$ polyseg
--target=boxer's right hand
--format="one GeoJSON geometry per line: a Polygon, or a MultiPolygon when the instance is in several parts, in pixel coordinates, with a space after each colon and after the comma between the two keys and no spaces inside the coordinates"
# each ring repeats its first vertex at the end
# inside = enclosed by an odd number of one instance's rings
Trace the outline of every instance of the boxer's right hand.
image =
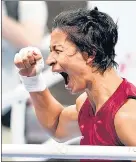
{"type": "Polygon", "coordinates": [[[35,47],[28,47],[21,49],[15,56],[14,61],[15,65],[19,71],[21,82],[22,80],[22,83],[28,92],[37,92],[44,91],[46,88],[47,87],[42,76],[42,70],[44,67],[44,63],[42,55],[39,49],[35,47]]]}
{"type": "Polygon", "coordinates": [[[15,65],[19,71],[19,73],[21,76],[25,76],[30,77],[35,76],[41,72],[44,67],[44,63],[42,55],[39,49],[35,47],[25,47],[27,48],[23,48],[15,55],[14,62],[15,65]]]}

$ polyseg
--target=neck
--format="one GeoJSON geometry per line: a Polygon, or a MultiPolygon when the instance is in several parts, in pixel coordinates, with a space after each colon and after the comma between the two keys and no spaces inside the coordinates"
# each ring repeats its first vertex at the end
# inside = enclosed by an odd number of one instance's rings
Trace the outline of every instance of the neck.
{"type": "Polygon", "coordinates": [[[110,98],[117,89],[121,83],[122,82],[122,78],[120,78],[114,69],[109,69],[111,70],[107,70],[103,75],[99,73],[95,74],[94,73],[94,78],[92,79],[88,83],[88,89],[87,87],[86,92],[91,103],[96,113],[99,110],[105,102],[110,98]]]}

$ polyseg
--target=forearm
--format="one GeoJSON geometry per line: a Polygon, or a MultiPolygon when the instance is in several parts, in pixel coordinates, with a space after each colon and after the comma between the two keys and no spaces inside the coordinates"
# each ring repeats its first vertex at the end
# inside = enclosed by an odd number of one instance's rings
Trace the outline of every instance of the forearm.
{"type": "Polygon", "coordinates": [[[60,115],[63,109],[63,106],[53,97],[48,89],[45,90],[41,92],[31,92],[30,95],[35,109],[36,115],[38,119],[42,126],[50,131],[50,133],[54,133],[56,130],[58,124],[59,118],[60,115]]]}
{"type": "MultiPolygon", "coordinates": [[[[6,17],[2,17],[2,34],[3,38],[7,39],[9,41],[17,47],[21,48],[27,46],[38,46],[41,40],[41,34],[37,35],[38,31],[37,32],[33,31],[35,30],[36,30],[34,26],[34,29],[34,30],[31,28],[31,29],[26,28],[25,26],[17,22],[10,18],[6,17]]],[[[32,24],[32,26],[33,28],[34,24],[32,24]]]]}
{"type": "Polygon", "coordinates": [[[55,99],[47,88],[46,82],[50,81],[45,79],[50,76],[42,76],[42,70],[44,66],[44,61],[41,53],[39,49],[37,48],[32,47],[28,47],[22,49],[15,55],[14,62],[19,71],[21,81],[25,88],[30,94],[31,100],[33,104],[35,109],[36,115],[43,127],[49,130],[51,132],[49,133],[54,133],[57,127],[60,114],[63,109],[63,106],[55,99]],[[24,68],[24,63],[25,65],[25,67],[30,67],[28,68],[24,68]],[[31,66],[31,63],[32,64],[34,65],[31,66]],[[22,61],[25,60],[27,61],[22,61]]]}

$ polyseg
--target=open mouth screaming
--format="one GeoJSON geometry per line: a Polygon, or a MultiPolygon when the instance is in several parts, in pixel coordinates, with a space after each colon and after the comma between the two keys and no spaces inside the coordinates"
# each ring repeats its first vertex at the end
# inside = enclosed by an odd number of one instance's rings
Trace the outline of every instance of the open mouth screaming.
{"type": "Polygon", "coordinates": [[[69,77],[67,73],[63,72],[59,73],[63,76],[65,83],[65,85],[68,85],[69,81],[69,77]]]}

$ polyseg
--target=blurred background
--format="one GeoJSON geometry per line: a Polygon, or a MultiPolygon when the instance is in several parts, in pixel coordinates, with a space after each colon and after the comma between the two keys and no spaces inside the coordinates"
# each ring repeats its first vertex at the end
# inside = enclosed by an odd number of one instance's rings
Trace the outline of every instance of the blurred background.
{"type": "MultiPolygon", "coordinates": [[[[47,133],[40,125],[36,118],[28,93],[24,89],[21,84],[15,68],[13,62],[15,54],[22,48],[28,46],[35,46],[39,48],[42,52],[44,59],[46,59],[49,53],[49,45],[50,35],[52,24],[53,18],[62,11],[65,10],[83,7],[91,9],[95,6],[97,6],[99,10],[107,13],[113,18],[115,22],[118,22],[119,39],[116,48],[116,53],[117,55],[116,60],[119,64],[118,72],[123,76],[136,85],[136,23],[135,19],[136,15],[136,1],[2,1],[2,143],[14,143],[19,144],[23,143],[32,144],[36,143],[39,144],[51,140],[47,133]]],[[[45,77],[50,78],[49,83],[49,88],[54,96],[60,103],[66,106],[74,104],[76,99],[79,95],[72,95],[67,92],[64,87],[63,79],[59,76],[55,74],[51,74],[47,65],[42,73],[44,73],[45,77]]]]}

